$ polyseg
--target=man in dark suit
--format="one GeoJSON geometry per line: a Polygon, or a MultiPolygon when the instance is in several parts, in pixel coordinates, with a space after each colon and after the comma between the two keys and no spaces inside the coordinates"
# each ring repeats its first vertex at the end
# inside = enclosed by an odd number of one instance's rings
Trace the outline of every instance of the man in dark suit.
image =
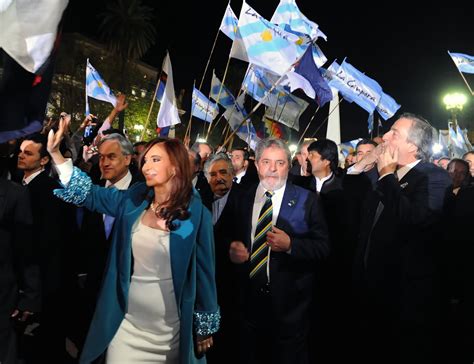
{"type": "Polygon", "coordinates": [[[233,240],[230,246],[230,257],[239,273],[240,307],[240,326],[238,347],[239,363],[308,363],[308,354],[309,309],[312,299],[312,290],[315,270],[319,262],[327,256],[329,251],[326,225],[322,211],[313,193],[287,182],[291,157],[288,147],[283,141],[273,138],[261,140],[256,149],[256,162],[260,183],[247,191],[237,206],[234,218],[233,240]]]}
{"type": "Polygon", "coordinates": [[[234,148],[231,153],[231,160],[235,175],[234,178],[234,182],[240,185],[245,188],[249,187],[255,184],[259,181],[257,172],[253,161],[249,160],[250,155],[248,151],[244,148],[234,148]]]}
{"type": "Polygon", "coordinates": [[[206,177],[201,167],[201,157],[199,153],[193,149],[189,149],[188,154],[192,171],[193,178],[192,183],[195,189],[197,190],[201,197],[203,205],[207,207],[212,212],[213,194],[210,187],[206,177]]]}
{"type": "MultiPolygon", "coordinates": [[[[17,363],[16,334],[14,330],[14,322],[22,323],[26,321],[30,315],[40,310],[40,277],[37,266],[34,262],[33,255],[33,235],[31,209],[28,191],[22,186],[0,176],[0,363],[17,363]]],[[[0,166],[0,175],[4,167],[0,166]]]]}
{"type": "Polygon", "coordinates": [[[438,251],[441,233],[441,216],[446,192],[450,185],[450,180],[446,171],[429,162],[433,140],[433,129],[425,119],[407,113],[400,116],[383,138],[384,142],[377,153],[377,167],[380,176],[375,189],[367,194],[361,222],[360,237],[354,264],[354,286],[359,305],[357,316],[360,320],[358,354],[365,363],[436,363],[438,358],[436,350],[437,344],[436,340],[440,330],[440,276],[438,251]]]}
{"type": "Polygon", "coordinates": [[[342,356],[348,353],[336,349],[349,340],[346,330],[339,329],[348,325],[347,306],[351,290],[351,278],[353,254],[355,244],[351,242],[345,227],[348,221],[346,198],[342,184],[342,178],[338,169],[338,147],[334,141],[326,139],[321,139],[311,143],[307,148],[308,156],[308,170],[312,172],[310,176],[293,176],[293,183],[317,193],[327,222],[331,251],[327,260],[319,266],[318,277],[314,291],[314,307],[312,314],[314,319],[311,350],[314,360],[324,362],[340,362],[347,359],[342,356]]]}
{"type": "Polygon", "coordinates": [[[31,361],[40,363],[46,361],[64,361],[66,329],[64,320],[58,320],[58,316],[63,317],[69,304],[68,299],[69,290],[72,284],[73,274],[71,270],[70,252],[73,248],[75,243],[70,240],[75,236],[74,229],[74,210],[68,205],[58,200],[53,194],[54,189],[60,188],[59,183],[49,176],[46,168],[50,161],[49,155],[46,149],[47,140],[45,135],[37,133],[26,137],[21,144],[17,166],[24,173],[22,183],[27,186],[30,196],[34,236],[34,256],[39,266],[41,286],[42,303],[39,328],[35,337],[37,351],[32,356],[31,361]]]}
{"type": "Polygon", "coordinates": [[[229,356],[229,352],[233,350],[237,336],[237,317],[235,313],[238,308],[238,296],[235,288],[236,282],[232,264],[229,258],[229,233],[233,228],[233,223],[230,212],[238,201],[241,188],[239,184],[233,182],[234,172],[232,163],[226,153],[217,153],[210,156],[204,166],[204,173],[215,198],[212,204],[212,215],[215,246],[216,274],[216,281],[218,300],[221,312],[221,323],[219,331],[214,337],[214,349],[207,354],[208,363],[237,363],[234,356],[229,356]]]}

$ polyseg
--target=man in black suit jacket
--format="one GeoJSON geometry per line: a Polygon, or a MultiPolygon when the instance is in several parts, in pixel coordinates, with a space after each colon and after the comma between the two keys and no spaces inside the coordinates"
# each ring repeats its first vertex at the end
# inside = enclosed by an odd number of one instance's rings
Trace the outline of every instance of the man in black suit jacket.
{"type": "Polygon", "coordinates": [[[200,195],[202,200],[203,205],[207,207],[212,212],[213,194],[210,187],[206,177],[204,173],[201,169],[201,155],[196,151],[191,148],[188,152],[189,157],[193,175],[193,179],[192,181],[193,185],[200,195]]]}
{"type": "Polygon", "coordinates": [[[74,231],[74,211],[72,207],[58,200],[53,194],[54,189],[60,188],[60,183],[49,176],[46,168],[50,161],[50,157],[46,150],[47,139],[45,135],[37,133],[29,136],[21,143],[17,167],[24,172],[22,183],[27,186],[30,196],[34,236],[34,256],[39,265],[41,284],[42,304],[40,322],[36,343],[38,352],[32,355],[32,359],[40,363],[47,360],[64,362],[65,350],[66,325],[64,320],[57,320],[66,312],[68,304],[68,291],[73,283],[73,273],[71,269],[71,256],[70,252],[74,247],[74,242],[70,240],[76,235],[74,231]]]}
{"type": "Polygon", "coordinates": [[[361,320],[359,349],[360,359],[367,363],[437,363],[436,341],[440,328],[440,288],[438,252],[441,226],[440,221],[446,192],[451,182],[446,171],[428,162],[433,140],[433,129],[425,120],[412,114],[402,114],[383,138],[384,142],[372,157],[376,157],[377,165],[380,177],[374,190],[368,192],[361,222],[360,238],[354,264],[354,283],[359,305],[358,316],[361,320]]]}
{"type": "Polygon", "coordinates": [[[236,208],[234,219],[233,240],[230,247],[230,257],[239,273],[239,287],[241,296],[239,341],[236,350],[239,356],[239,363],[308,363],[308,352],[309,310],[312,298],[312,290],[315,270],[319,262],[328,255],[327,227],[321,209],[313,193],[287,182],[291,156],[287,146],[283,141],[273,138],[261,140],[256,149],[256,162],[260,183],[247,191],[236,208]],[[269,204],[270,199],[273,207],[261,215],[261,210],[269,204]],[[271,216],[271,220],[263,230],[258,221],[270,220],[271,216]],[[257,226],[261,232],[256,240],[255,237],[257,226]],[[257,251],[255,250],[257,242],[263,243],[257,251]]]}
{"type": "Polygon", "coordinates": [[[233,181],[234,174],[233,165],[226,153],[217,153],[210,156],[204,166],[204,171],[214,196],[211,213],[214,227],[215,255],[216,265],[216,281],[218,300],[222,317],[219,331],[214,337],[214,349],[207,354],[208,363],[234,363],[237,357],[228,355],[235,347],[235,340],[237,336],[237,322],[238,296],[236,288],[236,282],[232,264],[229,258],[229,239],[227,238],[234,227],[231,215],[233,208],[238,201],[241,189],[240,185],[233,181]]]}
{"type": "Polygon", "coordinates": [[[28,192],[25,188],[0,176],[0,362],[11,363],[16,363],[17,356],[16,339],[16,334],[14,330],[14,321],[26,321],[30,314],[40,311],[40,284],[38,268],[33,259],[33,236],[31,208],[28,192]]]}
{"type": "Polygon", "coordinates": [[[234,171],[234,182],[240,185],[244,188],[250,187],[251,186],[259,181],[257,172],[255,166],[254,161],[250,160],[250,155],[247,149],[243,148],[234,148],[231,153],[231,158],[232,164],[234,171]]]}

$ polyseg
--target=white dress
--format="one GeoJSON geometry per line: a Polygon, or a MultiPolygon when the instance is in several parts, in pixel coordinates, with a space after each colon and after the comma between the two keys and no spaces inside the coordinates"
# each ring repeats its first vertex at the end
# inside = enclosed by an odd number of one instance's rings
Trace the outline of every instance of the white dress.
{"type": "Polygon", "coordinates": [[[142,224],[140,217],[132,234],[132,249],[134,260],[134,267],[128,297],[128,310],[117,332],[107,350],[106,364],[125,363],[177,363],[179,354],[179,330],[180,324],[174,290],[170,262],[170,254],[169,249],[170,233],[152,228],[142,224]]]}

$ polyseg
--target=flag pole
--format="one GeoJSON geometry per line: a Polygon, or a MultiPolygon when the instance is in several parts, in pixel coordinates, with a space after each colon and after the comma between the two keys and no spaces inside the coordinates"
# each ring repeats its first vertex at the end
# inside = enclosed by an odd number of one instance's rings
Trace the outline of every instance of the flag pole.
{"type": "Polygon", "coordinates": [[[304,136],[306,133],[317,112],[318,112],[320,108],[319,104],[316,110],[309,121],[306,127],[299,140],[298,141],[297,145],[299,145],[304,137],[304,136]]]}
{"type": "Polygon", "coordinates": [[[211,49],[210,55],[209,55],[201,81],[200,80],[199,90],[201,90],[205,77],[206,74],[210,63],[211,58],[213,54],[220,31],[220,27],[219,27],[216,35],[214,41],[213,45],[211,49]]]}
{"type": "Polygon", "coordinates": [[[87,58],[86,71],[86,80],[85,95],[85,99],[86,115],[88,111],[90,113],[89,105],[88,104],[87,87],[87,71],[89,62],[89,58],[87,58]]]}
{"type": "Polygon", "coordinates": [[[333,113],[342,101],[344,99],[341,97],[337,105],[330,111],[328,115],[318,128],[315,131],[312,136],[313,137],[314,137],[321,127],[327,122],[330,115],[333,113]]]}
{"type": "MultiPolygon", "coordinates": [[[[258,102],[250,112],[242,121],[239,125],[226,139],[223,144],[224,147],[229,141],[236,133],[237,131],[244,123],[245,122],[250,119],[250,118],[263,103],[268,97],[275,88],[282,80],[285,76],[286,72],[282,74],[278,79],[266,93],[262,99],[258,102]]],[[[293,64],[288,71],[287,72],[293,68],[293,64]]]]}
{"type": "MultiPolygon", "coordinates": [[[[223,88],[224,82],[226,78],[229,66],[231,57],[228,57],[228,60],[225,69],[222,81],[220,86],[219,91],[217,98],[216,103],[219,103],[221,93],[223,88]]],[[[210,133],[213,128],[211,123],[209,126],[209,127],[206,138],[206,140],[210,133]]],[[[212,85],[211,86],[212,88],[212,85]]]]}
{"type": "MultiPolygon", "coordinates": [[[[187,128],[185,132],[184,138],[185,140],[189,133],[189,139],[191,139],[191,132],[192,114],[193,110],[192,107],[192,103],[191,106],[191,110],[189,119],[187,128]]],[[[195,81],[194,79],[193,86],[193,90],[195,87],[196,79],[195,81]]]]}
{"type": "MultiPolygon", "coordinates": [[[[158,80],[154,93],[150,107],[148,113],[145,125],[140,137],[140,141],[142,141],[147,129],[149,122],[151,114],[154,104],[159,87],[161,82],[161,78],[163,70],[161,70],[159,74],[158,80]]],[[[165,95],[162,96],[165,97],[165,95]]]]}
{"type": "MultiPolygon", "coordinates": [[[[456,68],[464,81],[470,92],[473,97],[474,95],[474,94],[471,88],[466,79],[461,71],[460,71],[458,66],[454,60],[451,55],[450,56],[450,57],[455,65],[456,67],[456,68]]],[[[448,54],[450,54],[449,51],[448,50],[448,54]]]]}
{"type": "MultiPolygon", "coordinates": [[[[237,102],[237,100],[244,91],[242,87],[241,87],[235,99],[235,102],[237,102]]],[[[218,98],[220,97],[220,93],[223,86],[225,77],[226,77],[227,68],[226,66],[226,70],[224,74],[224,78],[221,83],[221,89],[220,89],[218,98]]],[[[249,71],[249,68],[247,68],[247,70],[244,76],[244,80],[247,75],[249,71]]],[[[209,133],[209,134],[213,131],[215,126],[217,126],[217,122],[214,127],[212,127],[209,133]]],[[[233,108],[229,118],[231,118],[235,108],[233,108]]],[[[228,63],[230,62],[230,58],[232,57],[229,57],[229,59],[228,63]]],[[[219,118],[218,122],[220,120],[219,118]]],[[[226,135],[225,138],[227,137],[226,135]]],[[[224,136],[224,133],[223,134],[224,136]]]]}

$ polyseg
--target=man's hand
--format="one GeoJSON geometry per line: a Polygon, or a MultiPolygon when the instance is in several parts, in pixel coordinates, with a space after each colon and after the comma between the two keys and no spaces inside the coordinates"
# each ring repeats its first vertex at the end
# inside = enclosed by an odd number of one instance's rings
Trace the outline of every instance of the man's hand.
{"type": "Polygon", "coordinates": [[[382,147],[382,153],[378,157],[377,162],[377,166],[380,177],[386,174],[393,173],[396,171],[398,163],[398,148],[392,148],[391,146],[383,144],[382,147]]]}
{"type": "Polygon", "coordinates": [[[117,97],[117,99],[115,109],[117,112],[121,112],[122,111],[128,107],[128,103],[126,101],[126,95],[124,94],[119,94],[117,97]]]}
{"type": "Polygon", "coordinates": [[[364,155],[364,157],[359,161],[354,164],[353,167],[356,171],[358,171],[362,172],[370,170],[375,164],[376,163],[379,156],[382,152],[383,148],[383,144],[379,144],[371,153],[364,155]]]}
{"type": "Polygon", "coordinates": [[[230,244],[230,248],[229,253],[230,259],[233,263],[240,264],[245,262],[249,260],[250,255],[247,249],[244,244],[240,241],[234,241],[230,244]]]}
{"type": "Polygon", "coordinates": [[[55,164],[61,164],[65,162],[65,160],[59,149],[65,131],[66,125],[66,121],[64,118],[60,118],[58,130],[56,133],[51,129],[48,134],[47,150],[51,156],[55,164]]]}
{"type": "Polygon", "coordinates": [[[272,251],[279,252],[285,252],[291,249],[291,240],[289,236],[284,231],[280,229],[275,226],[273,226],[271,230],[267,233],[267,243],[272,251]]]}
{"type": "Polygon", "coordinates": [[[84,120],[81,124],[79,128],[80,129],[85,129],[88,125],[94,126],[97,124],[92,122],[96,119],[96,116],[92,114],[90,114],[86,116],[84,120]]]}

